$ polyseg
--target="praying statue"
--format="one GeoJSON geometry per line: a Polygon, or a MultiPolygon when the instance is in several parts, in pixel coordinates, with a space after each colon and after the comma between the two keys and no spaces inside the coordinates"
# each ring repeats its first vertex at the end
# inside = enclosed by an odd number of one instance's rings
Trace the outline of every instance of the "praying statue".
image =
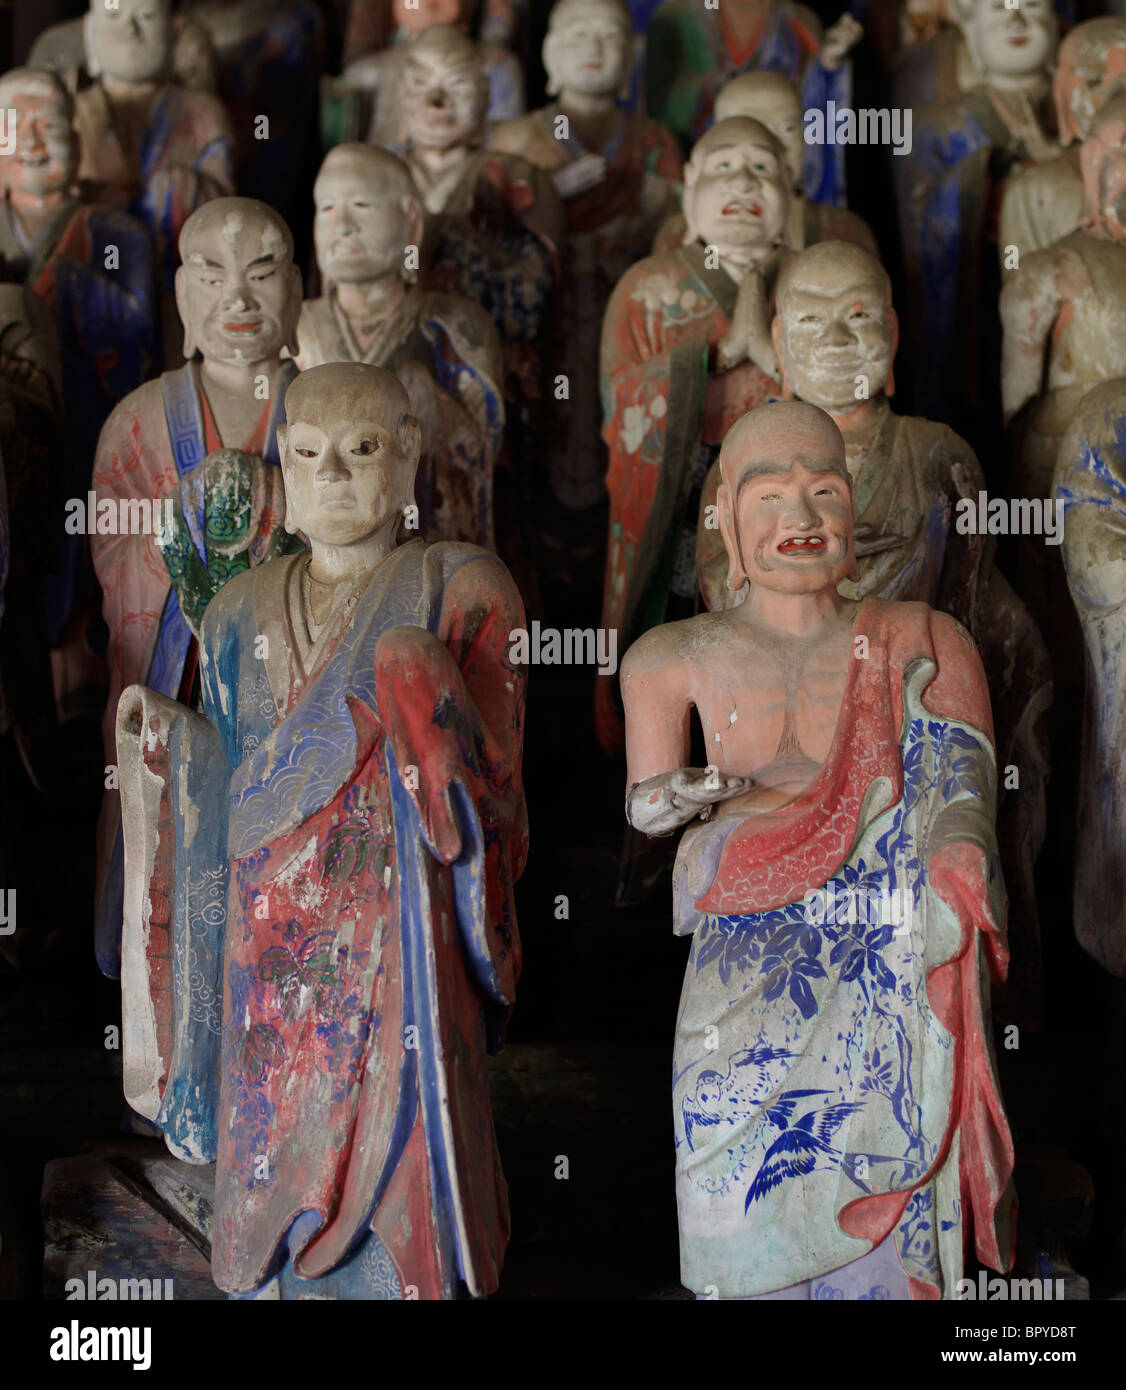
{"type": "Polygon", "coordinates": [[[200,637],[202,713],[140,684],[124,690],[117,711],[127,882],[122,978],[125,1094],[159,1128],[171,1153],[187,1164],[215,1164],[211,1267],[216,1286],[239,1298],[396,1300],[482,1297],[497,1289],[510,1223],[491,1113],[485,1055],[502,1043],[521,960],[512,889],[526,858],[527,824],[521,777],[525,676],[509,659],[511,632],[525,624],[519,595],[499,559],[476,546],[402,538],[422,438],[405,389],[391,373],[367,363],[334,363],[310,369],[289,385],[279,437],[287,529],[307,536],[310,548],[234,575],[205,611],[200,637]]]}
{"type": "Polygon", "coordinates": [[[652,628],[629,649],[621,668],[627,737],[627,816],[634,829],[654,837],[682,830],[673,879],[674,932],[693,937],[673,1043],[673,1106],[682,1282],[699,1297],[738,1299],[954,1299],[968,1249],[997,1271],[1013,1263],[1012,1142],[997,1082],[989,1028],[989,986],[1006,972],[1005,897],[993,830],[997,774],[988,688],[973,640],[956,620],[921,603],[845,598],[837,586],[859,574],[853,543],[853,488],[840,432],[828,415],[803,401],[766,404],[740,419],[722,442],[719,517],[733,588],[750,585],[743,605],[652,628]],[[692,711],[701,724],[707,767],[689,766],[692,711]]]}

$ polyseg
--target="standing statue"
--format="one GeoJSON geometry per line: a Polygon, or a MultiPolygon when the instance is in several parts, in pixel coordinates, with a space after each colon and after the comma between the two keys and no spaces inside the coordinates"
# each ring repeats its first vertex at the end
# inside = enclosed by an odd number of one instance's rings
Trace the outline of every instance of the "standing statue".
{"type": "MultiPolygon", "coordinates": [[[[783,147],[793,184],[793,196],[784,240],[795,252],[821,241],[836,240],[853,242],[877,256],[876,240],[864,219],[847,208],[826,200],[818,201],[816,192],[807,196],[803,182],[803,162],[807,153],[820,147],[805,144],[802,102],[793,81],[778,73],[762,70],[745,73],[730,80],[717,94],[715,102],[716,122],[740,115],[758,121],[768,129],[783,147]]],[[[667,219],[654,243],[654,252],[674,250],[683,243],[686,226],[683,211],[667,219]]]]}
{"type": "Polygon", "coordinates": [[[924,415],[947,419],[980,446],[997,416],[1000,331],[993,305],[1000,288],[1000,268],[995,238],[996,214],[1008,177],[1029,162],[1048,159],[1058,153],[1048,79],[1056,48],[1057,21],[1049,0],[1025,0],[1012,10],[985,0],[963,0],[962,29],[973,56],[986,75],[983,83],[953,99],[927,106],[916,112],[912,153],[896,162],[901,179],[899,200],[908,283],[907,325],[915,366],[915,405],[924,415]]]}
{"type": "Polygon", "coordinates": [[[1121,754],[1126,740],[1126,700],[1123,659],[1126,648],[1126,456],[1121,429],[1126,412],[1126,379],[1118,378],[1094,388],[1079,402],[1061,444],[1053,492],[1063,510],[1063,562],[1084,639],[1087,690],[1084,705],[1072,918],[1079,943],[1106,971],[1126,979],[1126,762],[1121,754]]]}
{"type": "Polygon", "coordinates": [[[836,586],[856,573],[851,482],[840,432],[824,413],[801,402],[780,402],[755,410],[732,428],[721,451],[720,522],[734,587],[751,586],[743,605],[652,629],[628,651],[621,672],[628,734],[628,821],[647,835],[667,835],[684,825],[674,876],[674,931],[694,936],[676,1028],[673,1097],[682,1282],[701,1297],[954,1299],[972,1229],[979,1260],[1000,1271],[1012,1262],[1011,1187],[1013,1152],[989,1042],[989,978],[1005,972],[1004,895],[993,832],[996,771],[988,689],[972,640],[955,620],[922,604],[845,599],[836,586]],[[710,766],[690,768],[689,718],[696,709],[710,766]]]}
{"type": "MultiPolygon", "coordinates": [[[[108,764],[113,762],[117,700],[125,687],[141,681],[168,698],[191,700],[196,678],[198,624],[210,599],[232,575],[275,554],[289,540],[281,530],[284,508],[275,436],[286,388],[298,370],[282,351],[295,348],[302,287],[288,227],[270,207],[250,199],[226,198],[210,201],[187,221],[180,238],[181,266],[176,275],[176,303],[185,326],[183,366],[139,387],[112,412],[99,438],[93,474],[97,528],[88,526],[95,570],[104,595],[103,610],[109,633],[109,697],[103,729],[108,764]]],[[[107,793],[99,823],[97,951],[104,972],[116,976],[121,896],[117,794],[107,793]]]]}
{"type": "Polygon", "coordinates": [[[416,492],[426,538],[461,540],[494,548],[493,467],[503,442],[505,421],[502,354],[496,330],[485,311],[462,295],[426,291],[419,287],[424,224],[420,197],[402,160],[374,146],[352,144],[335,147],[324,160],[314,188],[314,236],[324,295],[305,303],[300,320],[298,361],[302,369],[332,361],[361,361],[394,371],[406,388],[423,432],[422,458],[416,492]]]}
{"type": "MultiPolygon", "coordinates": [[[[846,11],[825,33],[814,11],[792,0],[718,0],[718,8],[709,8],[692,0],[663,0],[649,24],[645,56],[646,109],[672,131],[687,148],[704,132],[713,117],[716,94],[730,79],[751,70],[771,70],[791,79],[800,90],[803,109],[827,110],[831,101],[839,108],[850,105],[851,71],[846,57],[862,36],[862,26],[846,11]]],[[[807,189],[816,200],[844,202],[844,149],[823,146],[807,150],[807,189]]]]}
{"type": "Polygon", "coordinates": [[[1053,244],[1079,227],[1085,215],[1080,146],[1090,135],[1094,118],[1105,103],[1126,90],[1126,17],[1108,16],[1087,21],[1070,31],[1060,43],[1057,66],[1053,79],[1053,95],[1061,153],[1033,164],[1012,177],[1001,205],[998,239],[1003,273],[1018,268],[1008,248],[1015,247],[1020,258],[1053,244]]]}
{"type": "Polygon", "coordinates": [[[73,127],[73,102],[59,78],[46,71],[20,67],[0,77],[0,108],[15,113],[14,140],[9,152],[0,151],[0,279],[24,283],[52,310],[58,335],[68,443],[52,462],[52,486],[56,491],[41,540],[54,554],[46,580],[48,639],[55,650],[56,698],[65,714],[78,713],[85,695],[101,674],[98,659],[85,638],[99,601],[84,537],[64,533],[62,500],[85,496],[89,487],[94,445],[112,407],[147,378],[159,356],[159,309],[150,236],[144,226],[123,212],[82,202],[77,186],[78,144],[73,127]]]}
{"type": "MultiPolygon", "coordinates": [[[[697,144],[685,169],[684,209],[689,239],[678,251],[647,257],[621,279],[605,313],[601,354],[604,437],[609,449],[610,525],[601,621],[603,628],[620,630],[623,645],[666,617],[671,594],[682,603],[695,601],[695,499],[724,436],[736,419],[777,391],[778,365],[770,339],[769,303],[790,207],[791,181],[782,146],[761,123],[739,116],[714,125],[697,144]]],[[[597,682],[595,727],[607,753],[620,749],[623,730],[610,680],[597,682]]]]}
{"type": "MultiPolygon", "coordinates": [[[[630,73],[631,33],[629,14],[619,0],[557,0],[551,10],[542,52],[551,103],[520,119],[494,127],[488,140],[490,150],[517,155],[550,172],[566,206],[567,240],[563,269],[567,308],[557,324],[549,370],[553,379],[567,378],[567,398],[552,402],[547,463],[553,511],[572,516],[572,524],[556,523],[557,539],[603,523],[605,452],[599,440],[600,414],[595,362],[603,315],[615,284],[638,259],[648,254],[656,231],[677,206],[676,184],[684,167],[675,140],[657,122],[627,113],[618,103],[630,73]]],[[[572,554],[587,568],[595,557],[580,546],[572,554]]]]}
{"type": "MultiPolygon", "coordinates": [[[[409,43],[434,25],[455,25],[468,34],[477,8],[477,0],[379,0],[354,0],[350,22],[362,23],[366,11],[377,11],[378,24],[369,27],[368,42],[379,46],[349,60],[341,77],[325,83],[322,108],[322,135],[325,146],[361,139],[392,148],[403,140],[401,83],[409,43]]],[[[525,113],[524,77],[517,57],[506,48],[482,35],[482,56],[489,83],[488,120],[495,122],[513,119],[525,113]]],[[[358,46],[358,32],[353,28],[352,50],[358,46]]]]}
{"type": "Polygon", "coordinates": [[[214,96],[173,85],[167,80],[175,40],[170,0],[121,0],[112,11],[100,0],[91,0],[86,32],[88,50],[97,61],[98,78],[75,97],[76,124],[81,148],[80,177],[87,182],[95,201],[129,211],[148,227],[154,240],[164,297],[164,340],[168,366],[177,360],[176,343],[179,333],[172,302],[177,242],[187,217],[209,199],[234,193],[234,140],[229,118],[221,102],[214,96]]]}
{"type": "Polygon", "coordinates": [[[171,1152],[190,1163],[216,1163],[212,1271],[219,1288],[247,1297],[392,1299],[482,1296],[496,1289],[508,1234],[508,1203],[490,1112],[485,1051],[500,1046],[521,958],[512,891],[526,858],[527,824],[520,774],[525,675],[509,661],[510,632],[525,622],[518,593],[497,557],[470,545],[396,543],[420,453],[420,431],[400,382],[377,366],[348,363],[312,368],[291,385],[280,435],[288,527],[307,534],[311,549],[235,577],[208,608],[201,634],[203,714],[136,685],[123,693],[118,714],[128,885],[123,985],[126,1097],[162,1129],[171,1152]]]}
{"type": "MultiPolygon", "coordinates": [[[[997,733],[998,763],[1006,769],[1005,786],[998,791],[998,840],[1010,902],[1012,962],[1005,994],[1005,1017],[1033,1027],[1041,1022],[1043,985],[1035,867],[1045,837],[1048,748],[1040,720],[1052,698],[1052,670],[1046,646],[1027,610],[995,564],[995,538],[962,525],[968,509],[976,519],[985,482],[977,458],[966,442],[944,424],[895,413],[890,406],[898,328],[887,271],[859,247],[826,241],[793,258],[778,276],[773,336],[783,375],[782,397],[796,397],[829,413],[844,438],[855,512],[854,547],[860,578],[841,581],[845,598],[921,601],[957,618],[976,640],[990,686],[997,733]]],[[[747,586],[734,593],[727,585],[729,562],[718,527],[719,463],[710,469],[702,492],[696,551],[697,572],[704,600],[711,611],[737,606],[746,598],[747,586]]]]}

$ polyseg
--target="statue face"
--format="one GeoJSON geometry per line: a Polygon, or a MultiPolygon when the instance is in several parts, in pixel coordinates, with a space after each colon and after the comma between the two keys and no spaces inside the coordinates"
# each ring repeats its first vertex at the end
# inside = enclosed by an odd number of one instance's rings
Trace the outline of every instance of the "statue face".
{"type": "Polygon", "coordinates": [[[839,472],[840,462],[811,439],[793,436],[789,445],[775,451],[756,451],[756,456],[738,476],[733,504],[735,524],[743,568],[752,585],[784,593],[815,593],[835,586],[850,573],[852,558],[853,509],[850,482],[839,472]]]}
{"type": "Polygon", "coordinates": [[[1055,49],[1057,32],[1055,12],[1050,0],[1023,0],[1014,8],[1007,8],[1004,0],[975,0],[972,10],[961,27],[975,62],[990,76],[1009,77],[1032,76],[1043,71],[1050,63],[1055,49]]]}
{"type": "Polygon", "coordinates": [[[758,121],[770,131],[784,148],[793,183],[797,186],[801,182],[805,151],[803,128],[803,109],[800,97],[788,81],[764,82],[756,80],[776,74],[748,73],[734,79],[719,92],[715,104],[715,118],[717,122],[731,117],[742,116],[758,121]]]}
{"type": "Polygon", "coordinates": [[[797,397],[830,413],[841,414],[856,407],[862,377],[866,396],[874,397],[884,390],[894,354],[896,319],[887,299],[885,286],[875,273],[865,274],[846,264],[837,271],[827,267],[788,281],[779,311],[781,331],[778,350],[788,384],[797,397]]]}
{"type": "Polygon", "coordinates": [[[285,429],[282,462],[287,504],[286,527],[303,531],[311,541],[334,546],[355,545],[394,522],[412,496],[417,454],[413,459],[404,451],[393,426],[382,419],[376,407],[358,418],[340,418],[328,410],[307,412],[308,418],[291,422],[285,429]]]}
{"type": "Polygon", "coordinates": [[[790,174],[784,159],[762,139],[756,139],[750,123],[724,123],[724,127],[716,126],[698,144],[685,170],[684,210],[689,230],[695,240],[717,247],[721,256],[771,245],[783,232],[790,205],[790,174]]]}
{"type": "Polygon", "coordinates": [[[301,276],[290,256],[277,221],[250,204],[207,219],[185,230],[180,242],[181,265],[176,274],[176,303],[185,326],[185,355],[197,348],[205,359],[232,364],[250,364],[277,357],[283,347],[294,343],[301,302],[301,276]]]}
{"type": "Polygon", "coordinates": [[[366,283],[403,267],[406,246],[413,243],[409,200],[382,194],[369,166],[345,157],[322,169],[314,188],[315,211],[314,236],[317,259],[322,275],[336,283],[366,283]]]}
{"type": "Polygon", "coordinates": [[[632,50],[632,34],[617,10],[590,0],[589,4],[577,7],[569,5],[557,22],[551,22],[543,48],[543,62],[548,75],[548,90],[553,93],[568,90],[589,95],[610,95],[618,92],[628,79],[632,50]]]}
{"type": "Polygon", "coordinates": [[[170,0],[117,0],[113,9],[103,0],[93,0],[87,20],[87,42],[102,75],[125,82],[147,82],[159,78],[168,66],[174,40],[170,0]]]}
{"type": "Polygon", "coordinates": [[[466,62],[462,53],[432,48],[424,51],[411,53],[406,64],[400,91],[407,134],[416,146],[445,149],[471,143],[482,129],[489,98],[488,82],[476,62],[466,62]]]}
{"type": "Polygon", "coordinates": [[[14,151],[9,155],[0,154],[0,182],[17,203],[24,200],[34,201],[70,188],[76,174],[78,159],[78,141],[68,119],[65,105],[57,98],[38,90],[10,92],[9,98],[16,115],[14,151]]]}
{"type": "MultiPolygon", "coordinates": [[[[420,33],[431,26],[439,24],[458,24],[463,17],[463,0],[415,0],[414,6],[406,4],[406,0],[393,0],[392,11],[394,22],[397,28],[412,34],[420,33]]],[[[467,6],[471,14],[475,6],[467,6]]]]}
{"type": "Polygon", "coordinates": [[[1107,101],[1126,90],[1126,20],[1108,17],[1094,22],[1092,29],[1078,41],[1061,45],[1055,90],[1061,140],[1065,144],[1075,139],[1086,139],[1090,132],[1095,115],[1107,101]]]}

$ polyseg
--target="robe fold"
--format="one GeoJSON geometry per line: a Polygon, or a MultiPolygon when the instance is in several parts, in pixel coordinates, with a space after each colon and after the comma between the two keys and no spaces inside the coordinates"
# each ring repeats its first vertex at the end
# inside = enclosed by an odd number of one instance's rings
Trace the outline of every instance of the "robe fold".
{"type": "Polygon", "coordinates": [[[410,288],[365,350],[361,351],[333,292],[303,304],[299,326],[298,364],[302,370],[333,361],[358,361],[378,365],[398,375],[411,400],[412,412],[422,425],[422,453],[415,489],[425,538],[463,541],[493,548],[495,543],[493,511],[493,468],[503,442],[505,425],[504,370],[499,336],[486,311],[462,295],[410,288]]]}
{"type": "Polygon", "coordinates": [[[996,1078],[989,1031],[989,974],[1002,979],[1006,968],[1005,897],[992,831],[996,780],[988,690],[971,639],[953,620],[926,607],[867,599],[857,614],[855,632],[868,638],[868,658],[851,663],[832,747],[816,779],[793,803],[769,815],[719,816],[684,833],[674,874],[675,931],[695,935],[681,998],[674,1053],[674,1114],[683,1283],[736,1299],[776,1291],[839,1269],[891,1237],[913,1299],[954,1298],[971,1229],[978,1258],[999,1271],[1011,1265],[1015,1232],[1011,1223],[1013,1149],[996,1078]]]}
{"type": "MultiPolygon", "coordinates": [[[[714,120],[714,101],[722,85],[746,71],[778,71],[797,86],[804,110],[827,111],[831,99],[839,109],[851,105],[851,64],[847,60],[835,71],[824,70],[818,58],[822,40],[821,26],[813,11],[787,0],[771,2],[762,27],[743,50],[727,31],[721,11],[709,10],[695,0],[664,0],[649,22],[645,55],[646,108],[650,115],[671,130],[688,150],[714,120]]],[[[844,147],[806,143],[803,171],[793,171],[813,202],[845,204],[844,147]]]]}
{"type": "MultiPolygon", "coordinates": [[[[601,354],[603,437],[609,449],[610,521],[601,624],[618,630],[622,650],[650,627],[663,621],[687,522],[689,550],[695,534],[695,517],[686,515],[690,492],[699,486],[729,427],[741,416],[777,391],[777,384],[752,362],[715,376],[710,400],[709,359],[729,327],[739,289],[725,270],[706,268],[704,247],[698,244],[642,261],[622,278],[612,297],[604,320],[601,354]]],[[[596,691],[596,727],[603,746],[609,753],[621,747],[623,726],[610,681],[601,681],[596,691]]]]}
{"type": "Polygon", "coordinates": [[[339,618],[300,656],[302,554],[237,575],[211,604],[202,631],[203,716],[139,688],[126,692],[119,713],[129,894],[124,963],[127,1096],[159,1123],[174,1154],[190,1162],[217,1162],[212,1272],[219,1287],[242,1294],[258,1289],[285,1262],[299,1279],[316,1279],[365,1249],[349,1297],[449,1298],[463,1285],[476,1296],[496,1288],[508,1232],[507,1198],[491,1118],[484,1055],[500,1044],[521,961],[512,890],[526,856],[527,824],[520,775],[525,680],[507,658],[510,631],[524,622],[520,598],[498,559],[475,547],[412,541],[380,563],[339,618]]]}

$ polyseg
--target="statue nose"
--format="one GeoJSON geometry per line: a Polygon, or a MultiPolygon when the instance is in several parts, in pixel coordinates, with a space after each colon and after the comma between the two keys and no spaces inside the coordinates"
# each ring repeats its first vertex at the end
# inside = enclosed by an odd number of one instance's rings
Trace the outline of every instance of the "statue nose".
{"type": "Polygon", "coordinates": [[[827,327],[823,340],[830,345],[848,345],[852,340],[852,334],[844,323],[838,319],[833,319],[827,327]]]}
{"type": "Polygon", "coordinates": [[[316,480],[328,482],[337,479],[343,479],[349,476],[335,447],[329,447],[324,453],[315,474],[316,480]]]}

